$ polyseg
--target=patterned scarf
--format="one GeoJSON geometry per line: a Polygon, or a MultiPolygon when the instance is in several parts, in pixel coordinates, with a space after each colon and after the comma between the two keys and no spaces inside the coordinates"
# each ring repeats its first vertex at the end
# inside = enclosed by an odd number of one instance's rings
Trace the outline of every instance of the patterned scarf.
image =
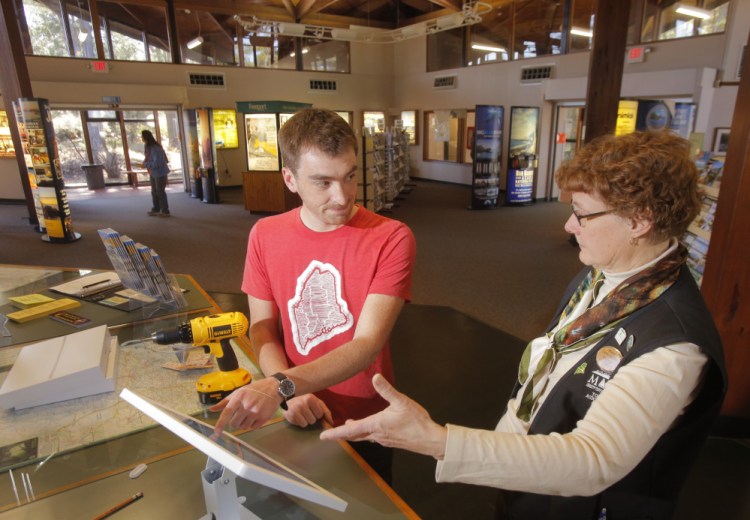
{"type": "MultiPolygon", "coordinates": [[[[613,290],[598,304],[590,308],[569,323],[563,326],[552,336],[550,344],[541,357],[531,378],[523,393],[516,415],[524,421],[529,421],[535,405],[546,386],[548,376],[562,355],[577,351],[593,344],[610,331],[624,318],[656,299],[668,289],[678,278],[681,266],[687,257],[687,250],[680,244],[677,249],[652,266],[637,273],[624,281],[613,290]]],[[[578,305],[586,293],[592,289],[597,290],[598,281],[603,281],[603,273],[597,270],[592,270],[577,288],[561,315],[559,323],[563,323],[578,305]]],[[[529,369],[532,343],[530,341],[525,350],[520,363],[518,381],[522,386],[529,377],[529,369]]]]}

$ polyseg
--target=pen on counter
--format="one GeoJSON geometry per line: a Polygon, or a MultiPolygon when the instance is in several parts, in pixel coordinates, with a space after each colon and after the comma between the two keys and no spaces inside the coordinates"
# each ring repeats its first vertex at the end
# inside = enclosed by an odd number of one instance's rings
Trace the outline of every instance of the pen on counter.
{"type": "Polygon", "coordinates": [[[108,283],[110,283],[114,280],[109,279],[105,279],[105,280],[98,281],[93,283],[82,286],[83,291],[84,290],[93,287],[103,284],[108,283]]]}
{"type": "Polygon", "coordinates": [[[96,516],[93,520],[102,520],[110,516],[119,511],[143,497],[144,495],[142,491],[139,491],[122,502],[116,505],[110,509],[96,516]]]}

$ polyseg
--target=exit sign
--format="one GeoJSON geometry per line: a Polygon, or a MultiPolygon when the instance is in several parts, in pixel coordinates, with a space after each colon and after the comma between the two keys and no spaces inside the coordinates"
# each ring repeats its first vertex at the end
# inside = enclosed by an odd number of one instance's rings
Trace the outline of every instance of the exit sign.
{"type": "Polygon", "coordinates": [[[629,49],[626,54],[626,59],[627,63],[639,63],[643,62],[645,58],[646,48],[642,46],[638,47],[633,47],[629,49]]]}
{"type": "Polygon", "coordinates": [[[92,61],[90,66],[93,73],[109,73],[109,64],[105,61],[92,61]]]}

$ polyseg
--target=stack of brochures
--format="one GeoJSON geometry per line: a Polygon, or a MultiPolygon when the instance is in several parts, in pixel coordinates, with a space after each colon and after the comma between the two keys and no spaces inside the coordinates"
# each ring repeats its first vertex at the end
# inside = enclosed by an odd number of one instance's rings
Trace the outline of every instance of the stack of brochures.
{"type": "Polygon", "coordinates": [[[178,308],[186,307],[186,302],[181,290],[175,280],[167,274],[160,257],[154,250],[110,228],[97,230],[103,242],[108,256],[122,284],[127,288],[178,308]]]}

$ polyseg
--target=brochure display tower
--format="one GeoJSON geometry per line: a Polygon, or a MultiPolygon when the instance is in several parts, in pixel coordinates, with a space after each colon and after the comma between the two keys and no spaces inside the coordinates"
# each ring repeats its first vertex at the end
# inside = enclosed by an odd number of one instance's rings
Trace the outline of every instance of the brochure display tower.
{"type": "Polygon", "coordinates": [[[73,230],[71,214],[63,179],[48,101],[44,99],[34,99],[20,98],[12,103],[23,146],[23,152],[40,230],[44,241],[62,243],[73,242],[82,236],[73,230]]]}
{"type": "Polygon", "coordinates": [[[699,214],[688,228],[682,239],[688,251],[687,264],[697,283],[701,285],[715,215],[724,165],[724,155],[713,154],[709,152],[704,152],[699,155],[695,163],[700,175],[699,180],[702,192],[702,206],[699,214]]]}
{"type": "Polygon", "coordinates": [[[362,146],[363,152],[363,194],[362,199],[365,205],[372,201],[372,208],[374,212],[388,211],[394,206],[394,202],[400,194],[406,190],[409,179],[409,164],[408,155],[409,137],[407,133],[397,127],[387,129],[383,132],[379,132],[372,128],[368,127],[363,129],[362,146]],[[372,197],[368,199],[368,188],[372,189],[372,197]]]}
{"type": "Polygon", "coordinates": [[[501,163],[504,107],[500,106],[486,105],[476,105],[475,127],[473,141],[471,145],[473,163],[472,172],[472,187],[470,209],[497,209],[500,190],[501,163]]]}
{"type": "Polygon", "coordinates": [[[295,112],[303,108],[308,108],[312,104],[283,101],[246,101],[237,103],[237,111],[244,114],[248,171],[243,172],[243,193],[246,210],[261,212],[283,212],[300,205],[299,197],[288,190],[284,184],[281,172],[282,164],[277,140],[278,130],[295,112]]]}
{"type": "Polygon", "coordinates": [[[537,158],[537,136],[539,108],[535,107],[511,107],[508,167],[506,186],[506,204],[511,205],[527,205],[533,203],[536,182],[537,158]]]}

